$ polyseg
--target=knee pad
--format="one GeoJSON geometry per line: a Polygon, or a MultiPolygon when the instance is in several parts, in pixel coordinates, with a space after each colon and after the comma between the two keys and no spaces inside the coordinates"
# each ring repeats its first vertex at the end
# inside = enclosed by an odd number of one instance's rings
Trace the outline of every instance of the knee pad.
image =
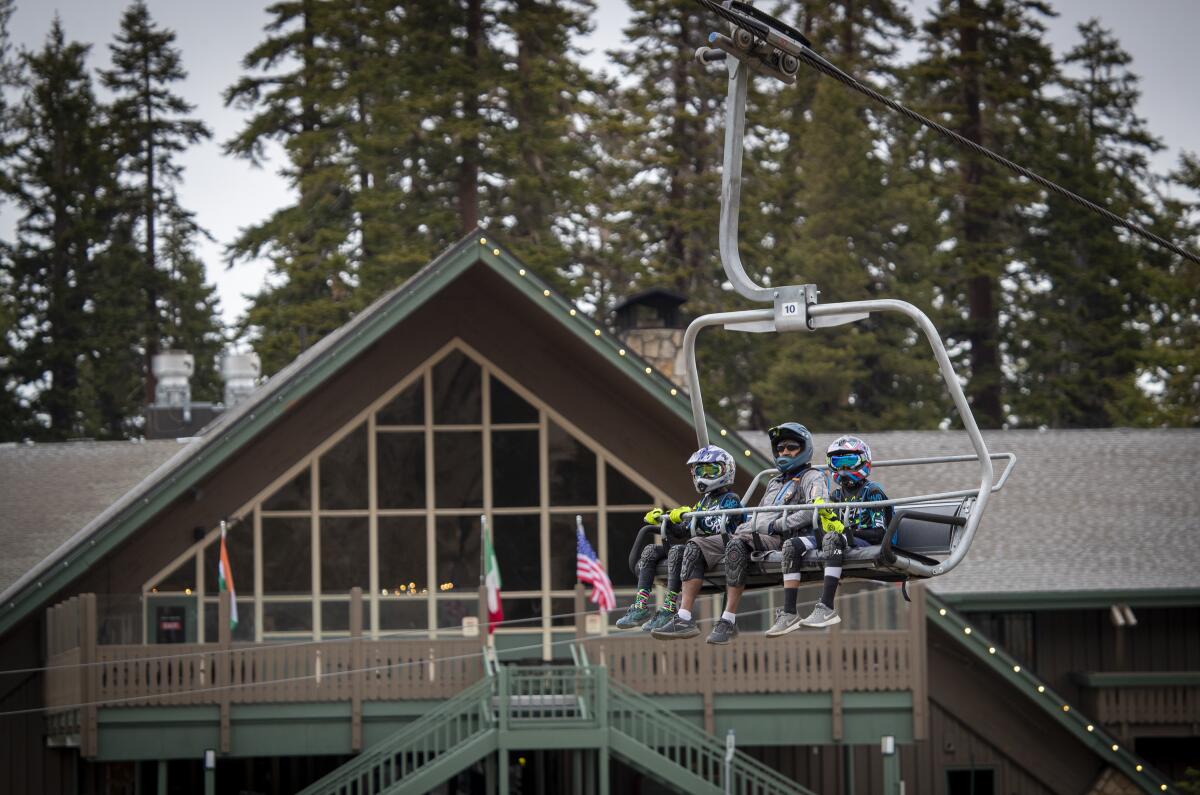
{"type": "Polygon", "coordinates": [[[790,539],[783,544],[782,571],[785,575],[799,573],[799,560],[803,553],[803,549],[797,551],[796,546],[798,539],[790,539]]]}
{"type": "Polygon", "coordinates": [[[844,560],[844,553],[847,543],[843,533],[826,533],[822,541],[822,552],[825,558],[825,565],[828,567],[835,567],[839,569],[843,566],[844,560]]]}
{"type": "Polygon", "coordinates": [[[704,559],[703,552],[697,544],[691,543],[684,543],[681,561],[681,580],[688,580],[699,579],[703,577],[704,569],[704,559]]]}
{"type": "Polygon", "coordinates": [[[676,544],[669,549],[667,557],[667,569],[668,579],[667,586],[668,590],[677,592],[681,589],[683,560],[685,547],[694,545],[685,544],[683,545],[676,544]]]}
{"type": "Polygon", "coordinates": [[[643,549],[639,559],[638,567],[639,571],[648,570],[653,571],[661,557],[661,550],[657,544],[650,544],[643,549]]]}
{"type": "Polygon", "coordinates": [[[744,586],[747,566],[749,559],[749,548],[746,543],[734,537],[726,546],[725,566],[727,586],[740,587],[744,586]]]}

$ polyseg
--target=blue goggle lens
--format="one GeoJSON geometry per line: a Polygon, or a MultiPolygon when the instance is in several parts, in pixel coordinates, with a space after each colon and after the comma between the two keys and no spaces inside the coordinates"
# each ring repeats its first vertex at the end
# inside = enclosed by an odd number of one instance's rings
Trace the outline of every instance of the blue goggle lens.
{"type": "Polygon", "coordinates": [[[838,470],[847,469],[857,469],[863,464],[863,456],[856,454],[842,454],[831,456],[829,460],[831,467],[838,470]]]}

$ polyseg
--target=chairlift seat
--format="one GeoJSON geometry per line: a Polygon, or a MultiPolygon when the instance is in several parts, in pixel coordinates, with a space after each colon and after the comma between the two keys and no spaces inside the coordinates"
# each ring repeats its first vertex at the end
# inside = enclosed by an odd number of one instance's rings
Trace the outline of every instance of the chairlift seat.
{"type": "MultiPolygon", "coordinates": [[[[861,547],[852,547],[843,552],[843,577],[889,582],[910,580],[910,574],[892,566],[898,555],[934,566],[938,558],[949,555],[968,516],[973,499],[968,498],[944,502],[897,506],[883,544],[861,547]]],[[[782,584],[782,551],[752,552],[745,583],[747,589],[776,587],[782,584]]],[[[819,550],[809,550],[800,560],[801,582],[821,581],[827,557],[819,550]]],[[[705,574],[702,592],[711,593],[725,591],[725,569],[723,561],[705,574]]],[[[665,583],[667,574],[665,561],[660,561],[655,579],[665,583]]],[[[630,557],[632,569],[645,543],[636,543],[630,557]]]]}

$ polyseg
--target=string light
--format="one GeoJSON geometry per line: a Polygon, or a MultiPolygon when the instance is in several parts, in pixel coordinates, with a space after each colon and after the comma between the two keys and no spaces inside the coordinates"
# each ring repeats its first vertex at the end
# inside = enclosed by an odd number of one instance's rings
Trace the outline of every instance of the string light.
{"type": "Polygon", "coordinates": [[[725,429],[721,429],[720,434],[723,437],[727,436],[727,430],[725,429]]]}
{"type": "Polygon", "coordinates": [[[601,330],[597,328],[597,329],[594,330],[594,334],[597,338],[601,336],[601,330]]]}
{"type": "Polygon", "coordinates": [[[524,268],[520,268],[522,269],[519,269],[519,274],[520,276],[524,276],[526,275],[526,271],[524,268]]]}
{"type": "Polygon", "coordinates": [[[569,315],[573,317],[577,314],[576,310],[573,308],[569,310],[569,315]]]}
{"type": "Polygon", "coordinates": [[[551,292],[547,289],[543,289],[543,294],[545,297],[549,297],[551,292]]]}
{"type": "Polygon", "coordinates": [[[649,375],[652,374],[652,368],[648,366],[644,369],[645,374],[649,375]]]}
{"type": "Polygon", "coordinates": [[[939,615],[941,616],[945,616],[947,612],[945,608],[940,608],[939,611],[939,615]]]}
{"type": "Polygon", "coordinates": [[[1119,748],[1118,744],[1115,743],[1111,745],[1112,751],[1116,752],[1120,749],[1119,748]]]}
{"type": "Polygon", "coordinates": [[[673,388],[669,391],[672,396],[676,396],[678,394],[677,389],[673,388]]]}
{"type": "Polygon", "coordinates": [[[1094,731],[1094,727],[1091,723],[1086,726],[1086,730],[1089,732],[1093,732],[1094,731]]]}
{"type": "Polygon", "coordinates": [[[1070,706],[1066,704],[1065,703],[1062,707],[1062,708],[1064,712],[1069,712],[1070,710],[1070,706]]]}
{"type": "Polygon", "coordinates": [[[970,635],[972,631],[970,627],[964,627],[964,634],[969,635],[970,635]]]}
{"type": "Polygon", "coordinates": [[[190,588],[185,588],[185,595],[191,595],[192,593],[192,589],[190,588]]]}
{"type": "Polygon", "coordinates": [[[989,654],[993,654],[993,656],[996,652],[996,650],[994,646],[990,646],[988,650],[989,654]]]}
{"type": "Polygon", "coordinates": [[[623,349],[619,349],[618,353],[621,357],[626,355],[626,351],[622,348],[623,349]]]}
{"type": "Polygon", "coordinates": [[[481,245],[486,245],[487,241],[486,237],[480,237],[479,241],[481,245]]]}
{"type": "Polygon", "coordinates": [[[1045,688],[1042,684],[1037,687],[1037,692],[1039,693],[1043,693],[1045,692],[1045,688]]]}
{"type": "Polygon", "coordinates": [[[751,450],[747,449],[743,451],[746,457],[750,457],[752,455],[751,450]]]}
{"type": "Polygon", "coordinates": [[[1018,665],[1014,665],[1013,668],[1014,673],[1018,673],[1021,671],[1021,667],[1018,665]]]}
{"type": "Polygon", "coordinates": [[[385,596],[389,595],[389,589],[385,588],[384,587],[381,591],[381,595],[385,596]]]}
{"type": "Polygon", "coordinates": [[[500,251],[498,248],[494,248],[492,254],[499,257],[500,251]]]}
{"type": "Polygon", "coordinates": [[[1143,768],[1142,764],[1137,764],[1134,769],[1138,772],[1142,772],[1143,768]]]}

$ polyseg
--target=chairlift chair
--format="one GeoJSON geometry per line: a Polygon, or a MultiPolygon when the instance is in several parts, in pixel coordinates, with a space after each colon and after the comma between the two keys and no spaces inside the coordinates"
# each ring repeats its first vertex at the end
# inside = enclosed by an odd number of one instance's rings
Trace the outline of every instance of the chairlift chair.
{"type": "MultiPolygon", "coordinates": [[[[725,274],[734,290],[751,301],[772,304],[771,308],[712,313],[695,318],[685,332],[684,345],[687,383],[698,447],[710,443],[695,351],[699,331],[714,326],[741,333],[809,332],[855,322],[877,312],[896,312],[912,320],[926,338],[976,454],[932,457],[875,462],[876,467],[977,461],[980,480],[977,488],[872,502],[872,506],[894,505],[895,515],[880,546],[850,547],[844,556],[843,577],[895,582],[935,577],[953,570],[966,556],[992,493],[1002,489],[1016,461],[1013,453],[993,454],[988,450],[940,336],[925,312],[905,301],[886,299],[820,304],[817,284],[765,287],[748,277],[739,254],[738,229],[747,89],[751,70],[789,84],[794,83],[801,59],[823,61],[799,31],[748,5],[737,1],[696,0],[730,23],[730,34],[711,33],[708,40],[712,47],[699,47],[695,56],[701,64],[725,63],[728,75],[718,251],[725,274]],[[996,481],[992,460],[1007,460],[1000,478],[996,481]]],[[[781,581],[782,552],[752,553],[746,588],[776,587],[781,581]]],[[[801,559],[802,580],[820,580],[825,562],[819,548],[801,559]]],[[[643,548],[655,540],[653,526],[640,531],[630,552],[629,565],[634,571],[643,548]]],[[[705,574],[704,591],[724,590],[724,564],[705,574]]],[[[750,507],[758,484],[778,470],[766,470],[757,475],[741,503],[750,507]]],[[[822,508],[861,507],[861,503],[825,503],[822,508]]],[[[813,509],[813,504],[786,506],[785,511],[813,509]]],[[[713,514],[723,511],[687,513],[685,520],[713,514]]],[[[665,562],[660,563],[656,579],[666,580],[665,562]]],[[[780,506],[765,508],[746,507],[747,513],[759,510],[780,511],[780,506]]],[[[820,534],[814,513],[814,533],[820,534]]]]}

